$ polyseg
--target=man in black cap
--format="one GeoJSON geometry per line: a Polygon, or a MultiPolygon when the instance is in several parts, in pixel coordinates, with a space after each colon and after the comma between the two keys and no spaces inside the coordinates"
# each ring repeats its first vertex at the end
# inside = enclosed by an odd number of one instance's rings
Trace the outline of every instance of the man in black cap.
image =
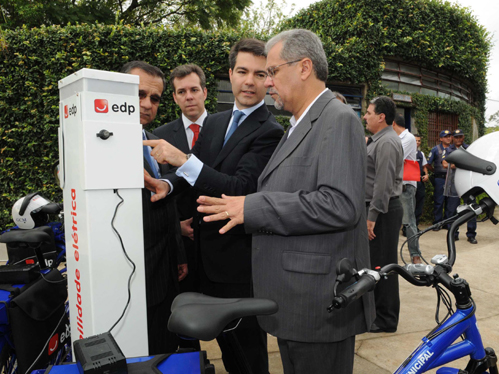
{"type": "MultiPolygon", "coordinates": [[[[462,147],[464,149],[468,148],[468,145],[464,143],[464,134],[462,130],[458,129],[452,133],[453,143],[445,149],[442,155],[442,166],[447,169],[446,180],[444,190],[444,196],[446,196],[447,202],[446,210],[444,219],[454,216],[460,203],[460,198],[456,190],[454,180],[456,167],[453,163],[448,163],[445,159],[447,156],[457,149],[462,147]]],[[[476,217],[467,223],[467,235],[468,241],[472,244],[477,244],[476,235],[476,230],[477,224],[476,217]]],[[[456,230],[455,240],[459,240],[459,232],[456,230]]]]}
{"type": "MultiPolygon", "coordinates": [[[[442,156],[445,149],[448,148],[452,140],[452,135],[450,130],[444,130],[439,133],[441,143],[433,148],[432,149],[429,156],[428,163],[429,169],[434,171],[434,219],[433,224],[437,223],[443,220],[443,212],[445,196],[444,195],[444,188],[447,171],[442,165],[442,156]]],[[[447,206],[445,210],[448,210],[447,206]]]]}

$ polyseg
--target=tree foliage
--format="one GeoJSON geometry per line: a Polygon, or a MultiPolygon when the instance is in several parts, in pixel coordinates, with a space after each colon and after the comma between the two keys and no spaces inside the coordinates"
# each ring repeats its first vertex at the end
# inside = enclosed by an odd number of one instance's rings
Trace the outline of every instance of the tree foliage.
{"type": "Polygon", "coordinates": [[[497,111],[489,117],[488,122],[490,126],[492,126],[499,127],[499,111],[497,111]]]}
{"type": "Polygon", "coordinates": [[[28,28],[53,25],[62,25],[80,23],[92,23],[97,22],[107,24],[121,23],[133,25],[165,24],[182,26],[189,25],[199,26],[205,29],[215,26],[219,27],[224,25],[233,26],[237,25],[244,9],[251,4],[251,0],[108,0],[56,0],[52,1],[38,0],[2,0],[0,7],[2,14],[0,21],[0,26],[9,29],[20,27],[24,25],[28,28]]]}
{"type": "MultiPolygon", "coordinates": [[[[250,7],[245,10],[239,24],[238,29],[246,35],[262,39],[269,35],[276,33],[276,32],[288,18],[287,14],[284,13],[288,5],[286,0],[262,0],[257,4],[255,3],[250,7]]],[[[295,7],[295,3],[291,3],[289,10],[289,14],[293,12],[295,7]]]]}

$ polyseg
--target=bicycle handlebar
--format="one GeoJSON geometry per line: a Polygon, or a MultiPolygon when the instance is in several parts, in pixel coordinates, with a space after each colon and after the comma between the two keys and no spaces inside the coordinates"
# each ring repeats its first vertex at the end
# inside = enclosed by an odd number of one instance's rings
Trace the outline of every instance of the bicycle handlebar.
{"type": "Polygon", "coordinates": [[[454,235],[457,228],[464,223],[484,212],[491,213],[496,204],[489,198],[485,198],[478,204],[470,204],[454,217],[457,217],[451,226],[447,235],[448,253],[448,261],[444,263],[438,263],[436,268],[430,265],[416,264],[409,264],[404,267],[397,264],[389,264],[384,266],[378,271],[367,269],[363,269],[356,274],[358,280],[334,296],[332,303],[328,308],[330,312],[334,309],[344,308],[352,302],[375,288],[376,283],[383,277],[392,272],[396,273],[412,284],[418,286],[428,286],[432,284],[433,279],[438,278],[444,286],[448,287],[452,279],[447,273],[451,270],[456,258],[456,253],[454,235]],[[416,278],[416,276],[421,277],[421,279],[416,278]]]}

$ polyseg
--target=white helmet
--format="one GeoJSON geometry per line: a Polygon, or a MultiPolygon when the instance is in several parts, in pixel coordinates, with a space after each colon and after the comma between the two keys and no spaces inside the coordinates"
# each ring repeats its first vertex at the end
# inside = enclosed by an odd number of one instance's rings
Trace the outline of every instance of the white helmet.
{"type": "Polygon", "coordinates": [[[29,229],[46,224],[48,221],[48,214],[43,209],[43,207],[52,203],[39,195],[38,191],[20,199],[15,203],[12,209],[12,216],[15,223],[20,229],[29,229]]]}
{"type": "Polygon", "coordinates": [[[487,193],[499,206],[499,131],[486,135],[478,139],[469,146],[466,151],[459,149],[453,152],[445,158],[447,161],[456,164],[455,185],[458,195],[465,199],[471,195],[475,197],[482,192],[487,193]]]}

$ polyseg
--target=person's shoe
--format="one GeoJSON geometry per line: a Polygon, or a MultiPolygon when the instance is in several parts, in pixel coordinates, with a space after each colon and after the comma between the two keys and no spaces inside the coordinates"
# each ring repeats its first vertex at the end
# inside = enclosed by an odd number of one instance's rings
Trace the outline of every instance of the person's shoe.
{"type": "Polygon", "coordinates": [[[436,227],[431,230],[435,231],[440,231],[441,229],[441,227],[436,227]]]}
{"type": "Polygon", "coordinates": [[[405,224],[402,228],[402,235],[405,237],[407,237],[406,226],[405,224]]]}
{"type": "Polygon", "coordinates": [[[374,323],[373,323],[371,327],[369,332],[372,333],[395,333],[397,329],[395,328],[386,329],[382,329],[379,327],[374,323]]]}
{"type": "Polygon", "coordinates": [[[454,241],[455,239],[455,241],[459,241],[459,237],[455,237],[454,241]]]}
{"type": "Polygon", "coordinates": [[[474,238],[468,238],[468,242],[472,244],[477,244],[477,240],[474,238]]]}
{"type": "Polygon", "coordinates": [[[411,260],[413,264],[420,264],[422,263],[421,258],[420,256],[413,256],[411,260]]]}

